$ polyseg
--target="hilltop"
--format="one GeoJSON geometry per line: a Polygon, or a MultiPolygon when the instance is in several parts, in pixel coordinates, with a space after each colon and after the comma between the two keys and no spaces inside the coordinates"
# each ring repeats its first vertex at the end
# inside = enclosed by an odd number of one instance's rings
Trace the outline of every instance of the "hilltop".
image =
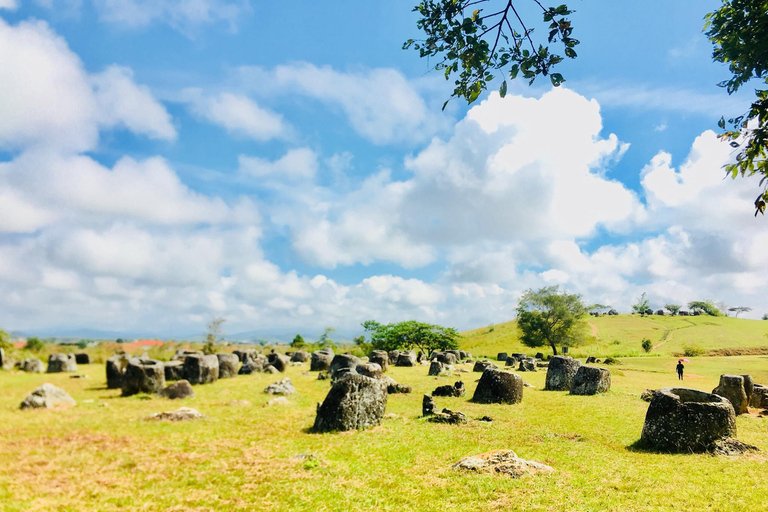
{"type": "MultiPolygon", "coordinates": [[[[692,346],[707,350],[768,347],[768,321],[727,317],[695,316],[684,317],[678,316],[645,316],[625,314],[613,316],[587,317],[591,335],[585,344],[570,349],[570,353],[582,357],[590,355],[622,357],[642,355],[641,341],[645,338],[651,339],[654,347],[650,355],[672,355],[684,352],[684,346],[692,346]]],[[[534,350],[520,343],[517,325],[515,320],[468,331],[462,333],[461,348],[477,355],[495,356],[499,352],[529,352],[534,350]]],[[[552,351],[547,347],[541,347],[540,351],[546,354],[552,351]]]]}

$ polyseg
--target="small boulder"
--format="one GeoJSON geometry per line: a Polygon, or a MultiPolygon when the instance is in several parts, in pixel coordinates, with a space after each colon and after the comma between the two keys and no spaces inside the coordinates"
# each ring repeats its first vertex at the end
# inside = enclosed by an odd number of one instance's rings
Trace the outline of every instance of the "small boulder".
{"type": "Polygon", "coordinates": [[[508,356],[505,362],[505,366],[510,367],[514,367],[518,365],[518,361],[515,357],[511,356],[508,356]]]}
{"type": "Polygon", "coordinates": [[[396,365],[400,352],[399,350],[392,350],[388,352],[388,356],[389,364],[394,365],[396,365]]]}
{"type": "Polygon", "coordinates": [[[545,358],[544,354],[540,352],[537,352],[534,357],[539,360],[544,360],[545,358]]]}
{"type": "Polygon", "coordinates": [[[399,384],[395,380],[388,376],[383,376],[381,380],[385,384],[386,388],[388,394],[406,394],[411,393],[412,389],[411,386],[399,384]]]}
{"type": "Polygon", "coordinates": [[[77,372],[77,363],[74,354],[62,354],[58,353],[49,355],[47,373],[72,372],[77,372]]]}
{"type": "Polygon", "coordinates": [[[525,357],[519,361],[518,372],[533,372],[537,371],[535,362],[534,358],[525,357]]]}
{"type": "Polygon", "coordinates": [[[318,405],[316,418],[312,429],[317,432],[342,431],[366,428],[379,425],[386,409],[387,395],[385,384],[381,379],[374,379],[356,374],[350,374],[334,384],[322,404],[318,405]]]}
{"type": "Polygon", "coordinates": [[[373,350],[369,355],[369,363],[373,363],[378,364],[381,368],[381,372],[386,372],[388,368],[389,362],[389,357],[387,352],[382,350],[373,350]]]}
{"type": "Polygon", "coordinates": [[[750,406],[754,408],[768,409],[768,387],[758,384],[753,384],[753,391],[750,402],[750,406]]]}
{"type": "Polygon", "coordinates": [[[428,395],[424,395],[422,402],[422,416],[429,416],[434,414],[438,411],[434,400],[432,396],[428,395]]]}
{"type": "Polygon", "coordinates": [[[264,368],[263,372],[265,373],[276,374],[281,373],[276,367],[271,364],[269,364],[264,368]]]}
{"type": "Polygon", "coordinates": [[[177,350],[171,360],[179,360],[184,361],[188,355],[199,355],[201,356],[206,355],[202,351],[185,349],[177,349],[177,350]]]}
{"type": "Polygon", "coordinates": [[[719,385],[711,393],[727,398],[733,406],[736,415],[747,413],[748,403],[747,396],[744,387],[744,377],[740,375],[721,375],[719,385]]]}
{"type": "Polygon", "coordinates": [[[751,375],[741,375],[744,379],[744,387],[745,393],[747,397],[747,404],[749,404],[754,391],[754,381],[751,375]]]}
{"type": "Polygon", "coordinates": [[[519,375],[506,371],[494,368],[489,368],[483,372],[476,388],[472,401],[478,403],[497,403],[512,404],[521,402],[523,395],[523,380],[519,375]]]}
{"type": "Polygon", "coordinates": [[[357,365],[356,370],[358,374],[373,378],[381,378],[383,374],[380,364],[368,362],[357,365]]]}
{"type": "Polygon", "coordinates": [[[441,412],[437,412],[433,415],[428,418],[428,421],[437,423],[454,424],[464,424],[468,422],[466,415],[460,412],[456,411],[455,412],[445,408],[441,412]]]}
{"type": "Polygon", "coordinates": [[[166,381],[179,381],[184,379],[184,362],[179,360],[172,360],[164,363],[164,369],[165,377],[166,381]]]}
{"type": "Polygon", "coordinates": [[[187,380],[180,380],[172,384],[171,384],[158,392],[159,396],[170,399],[175,399],[194,398],[195,394],[191,385],[187,380]]]}
{"type": "Polygon", "coordinates": [[[43,363],[40,359],[34,358],[30,358],[22,360],[16,363],[17,367],[22,371],[29,373],[43,373],[45,369],[43,363]]]}
{"type": "Polygon", "coordinates": [[[151,421],[181,421],[199,419],[203,418],[203,415],[194,409],[186,407],[182,407],[174,411],[156,413],[144,419],[151,421]]]}
{"type": "Polygon", "coordinates": [[[515,452],[511,450],[495,450],[493,451],[484,453],[470,457],[465,458],[453,465],[454,468],[482,473],[499,474],[505,474],[513,478],[520,478],[527,475],[540,474],[549,474],[555,471],[552,467],[533,461],[529,461],[519,458],[515,452]]]}
{"type": "Polygon", "coordinates": [[[310,371],[327,371],[330,369],[330,365],[334,357],[334,352],[329,348],[326,348],[313,352],[310,359],[310,371]]]}
{"type": "Polygon", "coordinates": [[[290,358],[283,354],[274,352],[267,355],[267,359],[268,363],[282,373],[285,372],[290,363],[290,358]]]}
{"type": "Polygon", "coordinates": [[[430,364],[428,375],[431,376],[438,376],[445,369],[445,365],[441,362],[437,360],[433,360],[430,364]]]}
{"type": "Polygon", "coordinates": [[[286,377],[279,381],[269,385],[264,390],[265,393],[275,395],[287,395],[295,393],[295,389],[290,379],[286,377]]]}
{"type": "Polygon", "coordinates": [[[165,374],[163,362],[147,359],[142,359],[134,358],[129,360],[124,373],[122,381],[122,396],[130,396],[139,393],[159,393],[165,386],[165,374]]]}
{"type": "Polygon", "coordinates": [[[545,385],[544,389],[552,391],[569,391],[571,387],[574,378],[581,364],[579,360],[566,356],[557,355],[551,358],[548,366],[545,385]]]}
{"type": "Polygon", "coordinates": [[[233,378],[237,376],[239,371],[240,363],[239,357],[233,353],[217,353],[216,356],[218,360],[219,370],[219,378],[233,378]]]}
{"type": "Polygon", "coordinates": [[[736,435],[736,426],[734,408],[728,400],[721,396],[687,388],[662,388],[653,395],[646,415],[640,441],[645,445],[659,450],[675,452],[701,452],[710,450],[717,441],[736,435]]]}
{"type": "Polygon", "coordinates": [[[212,383],[218,380],[219,376],[219,367],[217,355],[208,355],[192,354],[185,357],[184,362],[184,374],[186,379],[192,384],[201,384],[212,383]]]}
{"type": "Polygon", "coordinates": [[[79,353],[75,354],[75,359],[77,364],[90,364],[90,358],[89,354],[85,353],[79,353]]]}
{"type": "Polygon", "coordinates": [[[432,393],[432,396],[447,397],[460,397],[465,395],[465,387],[463,381],[458,381],[451,385],[445,385],[437,387],[432,393]]]}
{"type": "Polygon", "coordinates": [[[262,357],[263,358],[251,359],[247,359],[243,363],[238,372],[239,375],[248,375],[253,373],[260,372],[264,371],[266,362],[266,358],[262,357]]]}
{"type": "Polygon", "coordinates": [[[406,351],[399,354],[395,365],[398,367],[411,367],[416,365],[417,361],[417,357],[415,352],[411,351],[406,351]]]}
{"type": "Polygon", "coordinates": [[[506,361],[508,354],[505,352],[501,352],[497,354],[497,361],[506,361]]]}
{"type": "Polygon", "coordinates": [[[343,373],[356,373],[356,368],[361,362],[359,358],[350,354],[338,354],[334,356],[330,365],[330,373],[332,380],[336,379],[343,373]]]}
{"type": "Polygon", "coordinates": [[[472,372],[484,372],[486,369],[491,368],[498,368],[498,367],[489,361],[481,360],[477,360],[474,364],[472,372]]]}
{"type": "Polygon", "coordinates": [[[122,387],[123,377],[124,373],[129,361],[129,357],[126,354],[122,353],[120,354],[116,354],[108,358],[106,362],[106,373],[107,389],[117,389],[122,387]]]}
{"type": "Polygon", "coordinates": [[[596,358],[594,356],[590,356],[588,357],[587,358],[585,364],[591,364],[596,362],[596,358]]]}
{"type": "Polygon", "coordinates": [[[606,369],[590,366],[580,366],[574,377],[570,390],[570,394],[575,395],[593,395],[606,392],[610,390],[611,382],[611,378],[610,371],[606,369]]]}
{"type": "Polygon", "coordinates": [[[306,362],[310,359],[310,355],[307,351],[301,350],[294,352],[291,356],[290,361],[293,362],[297,362],[302,363],[306,362]]]}
{"type": "Polygon", "coordinates": [[[21,409],[36,408],[52,408],[60,405],[67,406],[72,406],[77,405],[75,401],[66,391],[51,384],[45,383],[36,389],[26,397],[20,406],[21,409]]]}

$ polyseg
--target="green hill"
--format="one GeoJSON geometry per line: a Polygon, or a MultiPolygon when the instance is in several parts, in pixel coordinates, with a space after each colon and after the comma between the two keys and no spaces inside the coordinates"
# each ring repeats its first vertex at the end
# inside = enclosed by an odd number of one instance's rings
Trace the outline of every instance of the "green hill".
{"type": "MultiPolygon", "coordinates": [[[[669,355],[682,353],[685,346],[692,346],[707,350],[768,347],[768,321],[706,316],[688,317],[620,315],[612,316],[590,317],[586,320],[590,328],[591,336],[585,344],[570,349],[571,354],[581,357],[591,355],[604,357],[611,356],[619,357],[645,354],[640,345],[644,338],[650,339],[654,347],[650,355],[669,355]]],[[[504,323],[464,332],[460,347],[475,355],[494,357],[499,352],[552,353],[550,348],[533,349],[520,344],[516,321],[504,323]]]]}

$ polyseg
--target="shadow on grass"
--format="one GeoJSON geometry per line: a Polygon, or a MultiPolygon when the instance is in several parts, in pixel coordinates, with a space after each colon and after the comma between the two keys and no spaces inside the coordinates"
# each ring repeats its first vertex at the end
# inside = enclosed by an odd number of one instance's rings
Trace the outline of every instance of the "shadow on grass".
{"type": "Polygon", "coordinates": [[[683,451],[672,451],[658,448],[645,442],[638,438],[638,440],[624,448],[627,450],[634,453],[643,453],[667,455],[684,455],[700,453],[706,453],[707,449],[702,449],[698,451],[693,450],[683,451]]]}

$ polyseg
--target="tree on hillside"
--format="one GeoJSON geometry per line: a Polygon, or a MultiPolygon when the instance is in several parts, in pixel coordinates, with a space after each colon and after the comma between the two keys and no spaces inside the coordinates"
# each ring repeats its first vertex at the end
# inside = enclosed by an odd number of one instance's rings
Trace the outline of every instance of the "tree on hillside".
{"type": "Polygon", "coordinates": [[[670,312],[671,316],[676,316],[680,310],[682,305],[670,304],[663,306],[670,312]]]}
{"type": "Polygon", "coordinates": [[[698,311],[706,314],[710,316],[722,316],[722,312],[716,307],[712,300],[706,300],[702,301],[692,301],[688,303],[688,308],[694,311],[698,311]]]}
{"type": "Polygon", "coordinates": [[[641,296],[638,298],[636,303],[632,305],[632,310],[640,314],[640,316],[644,316],[649,308],[650,310],[649,302],[646,297],[646,293],[644,291],[641,296]]]}
{"type": "Polygon", "coordinates": [[[741,306],[739,307],[734,307],[728,308],[729,313],[730,312],[734,312],[736,318],[741,313],[752,311],[752,307],[747,307],[741,306]]]}
{"type": "Polygon", "coordinates": [[[587,310],[581,299],[581,295],[568,293],[559,291],[559,286],[543,287],[536,291],[529,289],[522,296],[516,309],[518,327],[522,333],[521,342],[527,346],[532,347],[550,346],[556,356],[558,346],[573,346],[579,343],[583,338],[585,324],[582,320],[586,314],[587,310]]]}
{"type": "MultiPolygon", "coordinates": [[[[464,98],[469,104],[476,100],[498,73],[503,77],[499,90],[500,96],[504,97],[507,91],[507,78],[513,80],[520,76],[531,84],[539,75],[548,76],[555,87],[566,80],[560,73],[553,72],[554,67],[566,57],[575,58],[578,40],[572,37],[573,27],[567,17],[574,12],[565,4],[547,8],[538,0],[422,0],[412,9],[420,15],[417,24],[425,39],[409,39],[403,44],[403,49],[414,48],[422,58],[435,59],[434,69],[443,72],[447,81],[455,76],[452,98],[464,98]],[[542,22],[520,15],[523,4],[541,10],[542,22]],[[534,37],[534,27],[544,31],[547,37],[534,37]],[[549,45],[557,45],[553,51],[549,45]]],[[[723,0],[721,8],[707,15],[704,29],[713,47],[713,60],[728,64],[733,77],[718,84],[731,94],[753,79],[762,84],[768,84],[768,5],[765,0],[723,0]]],[[[739,150],[735,163],[724,166],[731,177],[761,175],[760,186],[762,190],[755,201],[755,214],[764,213],[768,202],[768,89],[755,89],[756,99],[747,112],[727,120],[720,119],[721,137],[739,150]]]]}
{"type": "Polygon", "coordinates": [[[373,349],[390,351],[416,348],[428,354],[433,351],[444,350],[458,350],[458,340],[460,336],[457,331],[453,328],[419,322],[414,320],[391,324],[382,324],[372,320],[364,321],[362,325],[369,335],[371,345],[373,349]]]}
{"type": "Polygon", "coordinates": [[[207,331],[205,335],[205,344],[202,351],[206,354],[213,354],[217,351],[215,344],[223,340],[224,332],[223,334],[222,325],[226,320],[222,317],[216,317],[206,324],[207,331]]]}
{"type": "Polygon", "coordinates": [[[304,347],[306,343],[302,336],[298,333],[294,338],[290,344],[293,348],[299,349],[304,347]]]}
{"type": "Polygon", "coordinates": [[[335,328],[331,327],[327,327],[322,334],[318,337],[318,343],[321,348],[329,347],[333,346],[335,342],[331,337],[332,333],[335,332],[335,328]]]}
{"type": "Polygon", "coordinates": [[[612,306],[608,305],[605,305],[598,303],[590,305],[587,308],[588,312],[601,312],[605,310],[610,310],[612,306]]]}

